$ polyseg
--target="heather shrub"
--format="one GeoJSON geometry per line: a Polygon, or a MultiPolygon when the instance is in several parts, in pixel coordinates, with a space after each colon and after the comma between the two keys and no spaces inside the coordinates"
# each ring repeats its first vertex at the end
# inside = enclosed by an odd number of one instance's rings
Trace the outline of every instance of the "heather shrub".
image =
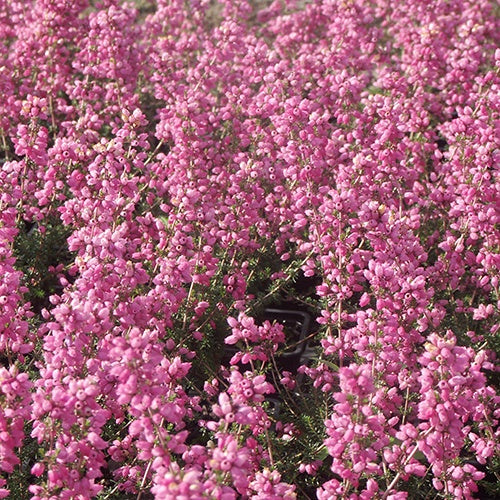
{"type": "Polygon", "coordinates": [[[499,493],[498,369],[499,247],[499,9],[493,0],[408,0],[317,0],[311,1],[181,0],[5,0],[0,3],[0,208],[0,496],[18,499],[308,499],[495,498],[499,493]]]}

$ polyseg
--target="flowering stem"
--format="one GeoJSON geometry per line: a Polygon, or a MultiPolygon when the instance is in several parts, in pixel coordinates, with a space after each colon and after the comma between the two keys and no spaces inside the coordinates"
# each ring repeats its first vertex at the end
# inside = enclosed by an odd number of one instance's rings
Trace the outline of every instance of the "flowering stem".
{"type": "MultiPolygon", "coordinates": [[[[401,469],[404,469],[409,463],[414,456],[418,450],[418,444],[415,444],[415,446],[411,453],[408,456],[405,461],[400,470],[393,479],[387,488],[385,492],[382,497],[382,500],[386,499],[397,482],[401,476],[401,469]]],[[[432,426],[423,433],[422,438],[426,437],[433,429],[434,431],[434,426],[432,426]]]]}
{"type": "Polygon", "coordinates": [[[140,499],[142,495],[144,486],[145,486],[146,480],[150,470],[152,464],[152,460],[150,460],[146,468],[140,485],[141,491],[139,491],[137,498],[137,500],[141,500],[140,499]]]}

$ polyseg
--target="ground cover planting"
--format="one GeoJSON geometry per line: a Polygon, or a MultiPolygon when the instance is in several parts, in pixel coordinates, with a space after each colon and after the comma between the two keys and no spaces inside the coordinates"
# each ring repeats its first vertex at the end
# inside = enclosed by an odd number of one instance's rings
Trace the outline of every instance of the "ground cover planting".
{"type": "Polygon", "coordinates": [[[498,407],[500,192],[497,176],[500,156],[500,10],[494,0],[275,0],[0,0],[0,498],[44,500],[195,499],[442,499],[499,498],[498,407]]]}

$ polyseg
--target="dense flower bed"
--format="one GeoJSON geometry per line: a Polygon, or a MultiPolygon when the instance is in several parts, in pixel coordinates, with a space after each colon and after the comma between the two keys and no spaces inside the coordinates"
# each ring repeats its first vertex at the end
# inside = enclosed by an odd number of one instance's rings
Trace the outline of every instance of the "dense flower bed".
{"type": "Polygon", "coordinates": [[[497,370],[499,287],[499,157],[500,24],[498,4],[492,0],[316,0],[312,1],[176,0],[4,0],[0,2],[0,208],[0,497],[44,499],[256,499],[317,498],[321,499],[492,498],[499,471],[497,370]]]}

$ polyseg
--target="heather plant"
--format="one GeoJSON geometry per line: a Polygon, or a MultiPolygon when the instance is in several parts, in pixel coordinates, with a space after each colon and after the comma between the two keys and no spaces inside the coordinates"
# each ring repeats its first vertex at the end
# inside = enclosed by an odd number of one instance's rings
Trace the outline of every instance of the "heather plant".
{"type": "Polygon", "coordinates": [[[413,0],[398,3],[381,0],[248,1],[244,0],[32,0],[0,0],[0,183],[0,498],[33,499],[237,499],[493,498],[499,494],[498,388],[499,230],[499,10],[493,1],[413,0]],[[289,318],[311,318],[290,328],[289,318]]]}

